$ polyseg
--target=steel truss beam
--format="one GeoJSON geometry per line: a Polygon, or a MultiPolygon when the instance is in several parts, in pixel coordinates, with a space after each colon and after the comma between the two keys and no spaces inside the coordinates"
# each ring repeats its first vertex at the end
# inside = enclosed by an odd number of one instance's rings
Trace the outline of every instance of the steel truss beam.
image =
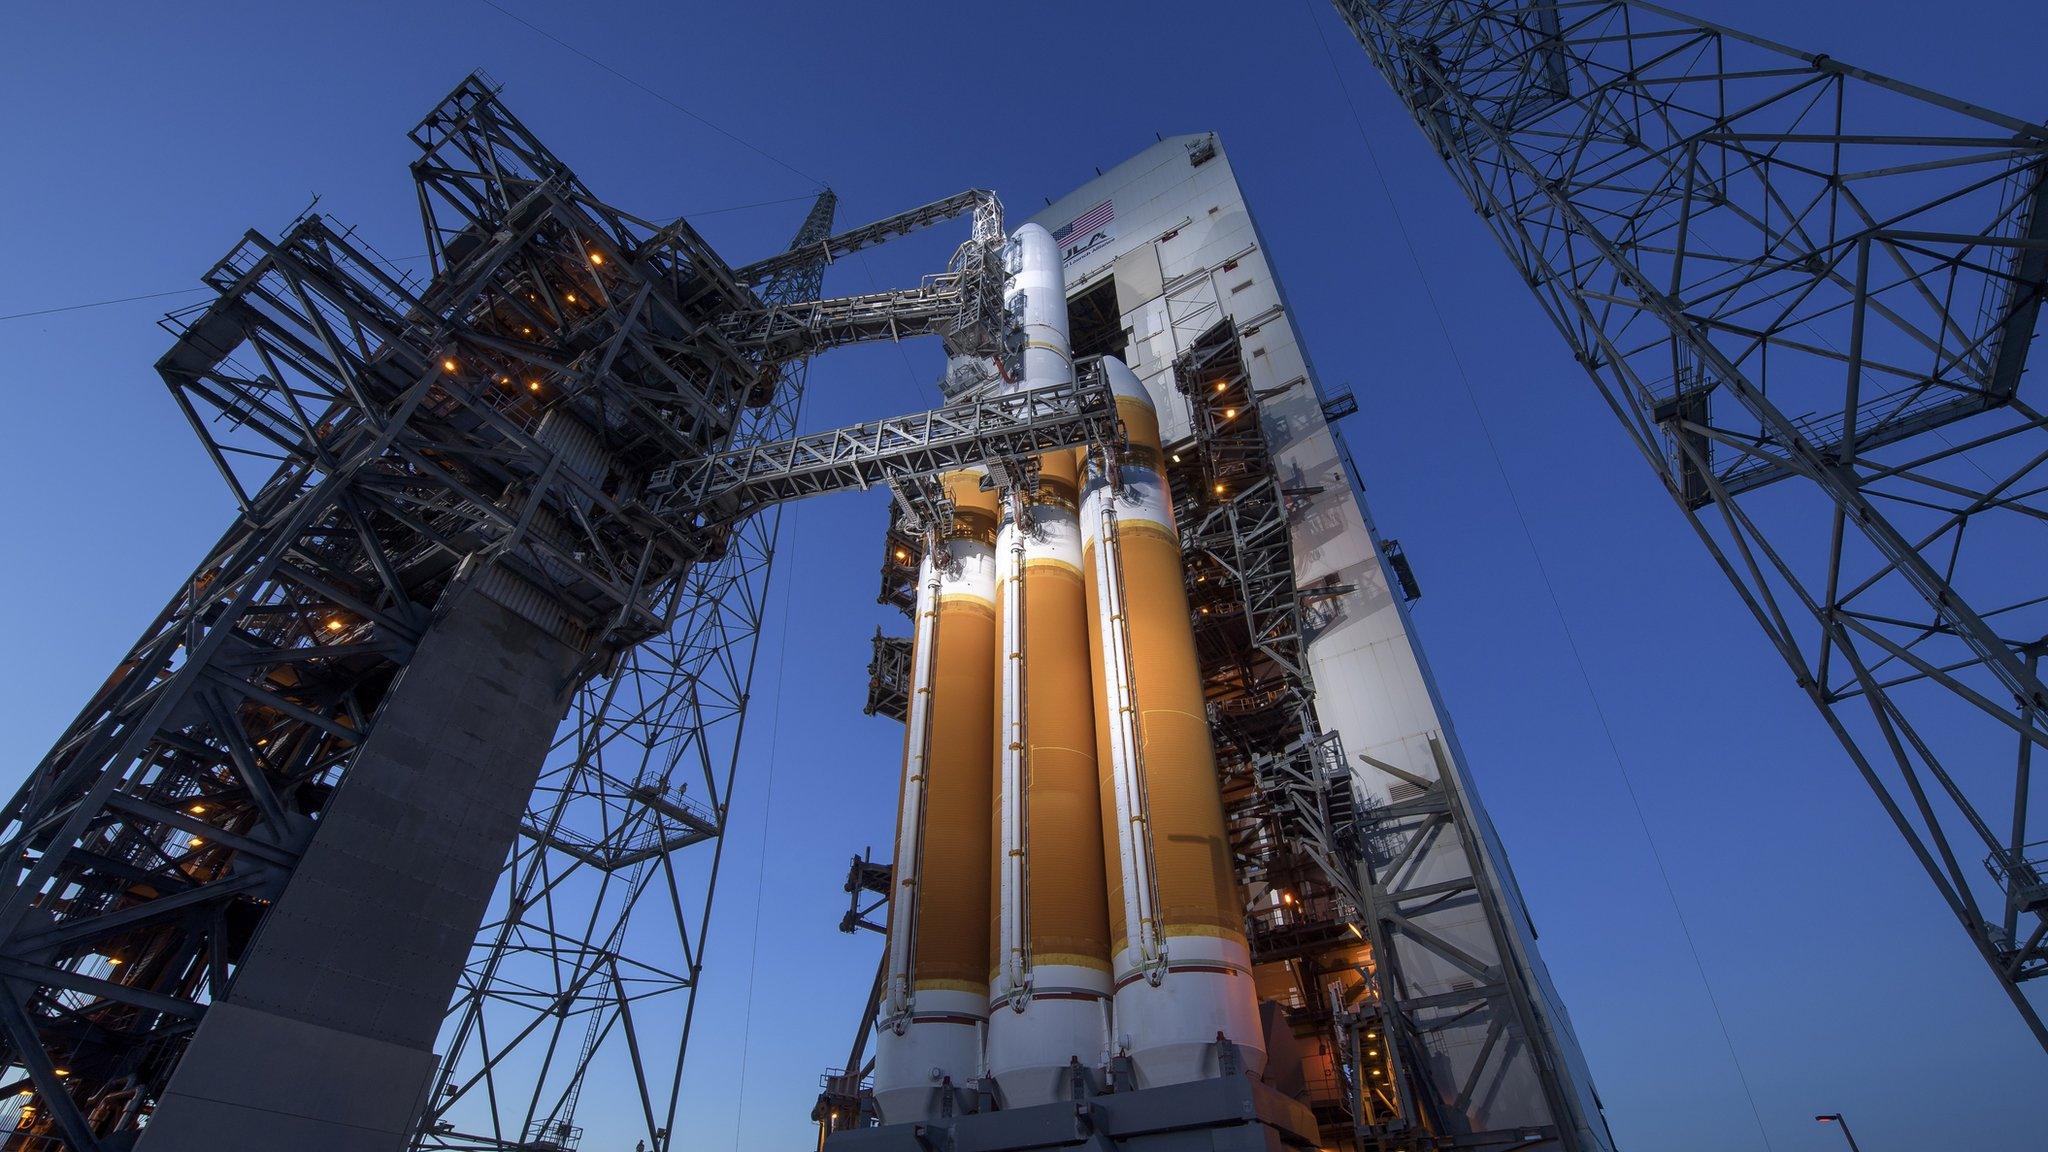
{"type": "Polygon", "coordinates": [[[1001,329],[1004,317],[986,279],[948,272],[914,288],[799,303],[736,316],[727,333],[736,346],[757,352],[769,360],[787,360],[850,344],[938,336],[957,348],[980,351],[993,346],[993,338],[983,335],[1001,329]]]}
{"type": "Polygon", "coordinates": [[[1108,382],[1098,374],[1081,380],[971,400],[900,417],[886,418],[677,463],[655,477],[650,486],[662,508],[685,512],[709,527],[731,523],[769,505],[816,494],[902,483],[943,472],[1022,458],[1052,450],[1113,442],[1119,432],[1108,382]]]}
{"type": "Polygon", "coordinates": [[[983,189],[970,189],[881,220],[820,239],[808,239],[784,253],[746,266],[736,271],[737,280],[747,284],[763,284],[796,269],[821,267],[841,257],[971,212],[994,219],[996,226],[988,231],[1000,236],[1001,206],[994,193],[983,189]]]}
{"type": "Polygon", "coordinates": [[[1839,739],[2036,1038],[2048,1048],[2048,1030],[2019,983],[2048,971],[2048,929],[2028,779],[2035,747],[2048,741],[2048,698],[2038,672],[2048,616],[2038,563],[2048,422],[2019,392],[2048,270],[2048,129],[1651,4],[1634,2],[1512,3],[1335,0],[1339,12],[1447,164],[1623,425],[1839,739]]]}
{"type": "MultiPolygon", "coordinates": [[[[777,362],[849,344],[927,336],[942,336],[950,351],[997,358],[1014,378],[1022,342],[1018,322],[1002,306],[1006,243],[1001,206],[991,192],[970,190],[832,238],[809,250],[822,259],[859,250],[973,210],[971,237],[957,249],[945,273],[929,277],[917,287],[843,298],[772,302],[765,310],[735,314],[726,325],[726,334],[736,344],[777,362]]],[[[794,252],[742,269],[741,279],[761,275],[796,257],[794,252]]]]}

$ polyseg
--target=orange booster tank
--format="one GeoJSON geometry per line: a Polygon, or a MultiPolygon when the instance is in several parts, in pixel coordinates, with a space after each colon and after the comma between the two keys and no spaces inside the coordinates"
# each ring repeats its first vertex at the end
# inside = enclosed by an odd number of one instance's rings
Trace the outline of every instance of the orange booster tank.
{"type": "Polygon", "coordinates": [[[885,1120],[894,1123],[940,1115],[948,1093],[965,1091],[981,1071],[982,1035],[988,1012],[989,922],[990,821],[994,720],[996,495],[983,489],[980,470],[954,472],[941,478],[954,512],[920,565],[887,949],[884,999],[877,1025],[875,1098],[885,1120]]]}
{"type": "Polygon", "coordinates": [[[1084,485],[1081,518],[1095,690],[1100,788],[1114,966],[1116,1043],[1130,1056],[1141,1088],[1219,1075],[1214,1044],[1220,1035],[1235,1043],[1245,1070],[1256,1076],[1266,1060],[1239,892],[1236,884],[1183,576],[1183,563],[1163,469],[1156,411],[1140,380],[1119,360],[1103,361],[1129,441],[1111,476],[1094,466],[1084,485]]]}

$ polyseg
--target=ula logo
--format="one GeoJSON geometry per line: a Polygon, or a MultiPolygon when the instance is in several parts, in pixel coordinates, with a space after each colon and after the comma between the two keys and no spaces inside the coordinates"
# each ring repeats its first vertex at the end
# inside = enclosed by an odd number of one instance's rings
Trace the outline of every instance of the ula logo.
{"type": "Polygon", "coordinates": [[[1106,199],[1077,217],[1064,227],[1054,231],[1053,238],[1060,249],[1063,263],[1069,262],[1109,241],[1114,235],[1113,201],[1106,199]]]}

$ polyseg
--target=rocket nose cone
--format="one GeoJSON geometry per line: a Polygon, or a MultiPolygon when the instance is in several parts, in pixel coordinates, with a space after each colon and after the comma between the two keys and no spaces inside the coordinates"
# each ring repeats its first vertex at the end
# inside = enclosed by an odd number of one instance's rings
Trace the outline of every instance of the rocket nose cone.
{"type": "Polygon", "coordinates": [[[1026,223],[1010,234],[1015,256],[1008,289],[1012,292],[1037,287],[1047,288],[1051,291],[1045,302],[1050,306],[1052,300],[1059,299],[1063,314],[1065,289],[1059,248],[1051,233],[1038,223],[1026,223]]]}
{"type": "Polygon", "coordinates": [[[1154,408],[1150,395],[1132,370],[1119,358],[1104,356],[1101,362],[1105,376],[1111,387],[1114,396],[1119,400],[1135,401],[1148,409],[1154,408]]]}

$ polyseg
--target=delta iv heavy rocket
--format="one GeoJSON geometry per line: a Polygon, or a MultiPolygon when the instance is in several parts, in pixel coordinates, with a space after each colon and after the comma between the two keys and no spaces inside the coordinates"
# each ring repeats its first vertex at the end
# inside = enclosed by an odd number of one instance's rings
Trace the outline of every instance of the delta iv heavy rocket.
{"type": "MultiPolygon", "coordinates": [[[[1246,1072],[1264,1066],[1263,1042],[1161,451],[1157,418],[1144,387],[1121,361],[1103,360],[1128,443],[1115,453],[1053,452],[998,491],[979,470],[941,478],[954,512],[920,562],[884,996],[877,1037],[873,1095],[888,1124],[965,1111],[967,1092],[992,1094],[1002,1108],[1025,1107],[1095,1092],[1110,1061],[1123,1057],[1139,1088],[1217,1076],[1217,1039],[1231,1041],[1246,1072]]],[[[1023,226],[1010,241],[1005,301],[1024,329],[1021,368],[999,388],[1036,388],[1072,379],[1066,297],[1058,247],[1040,225],[1023,226]]]]}

